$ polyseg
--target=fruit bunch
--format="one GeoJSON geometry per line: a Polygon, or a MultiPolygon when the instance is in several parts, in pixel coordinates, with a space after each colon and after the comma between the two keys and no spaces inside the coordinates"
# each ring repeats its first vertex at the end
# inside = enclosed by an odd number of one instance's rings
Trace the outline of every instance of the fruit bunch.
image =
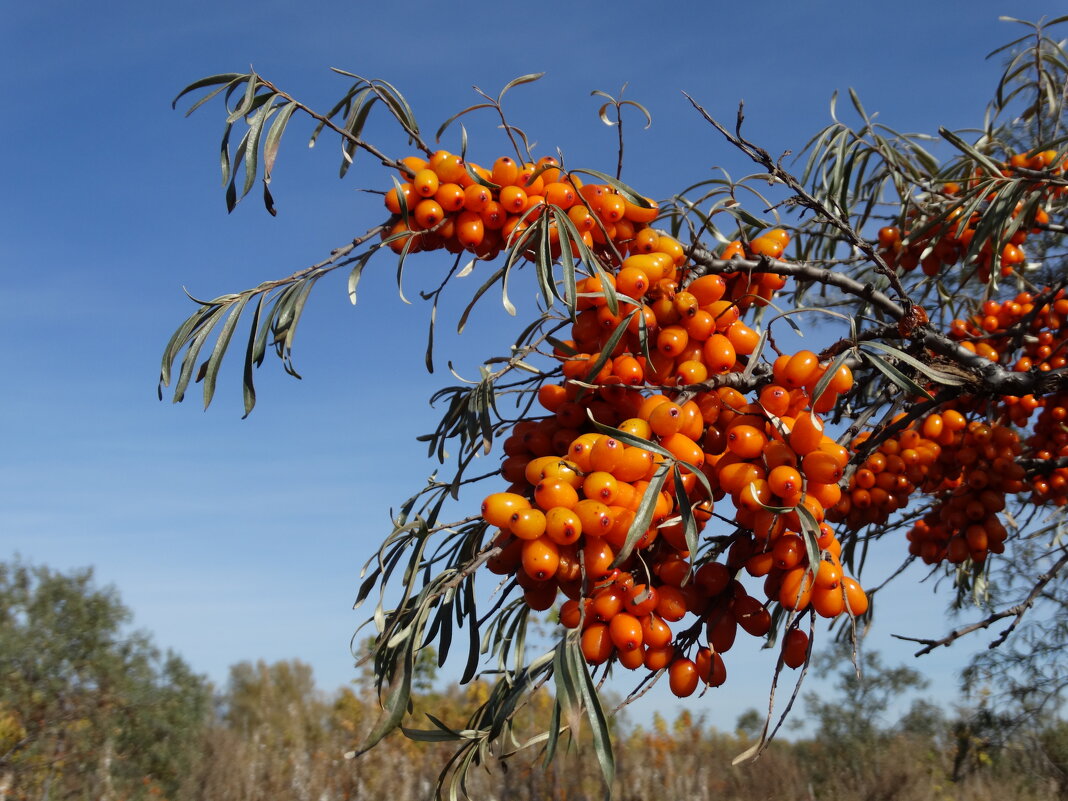
{"type": "MultiPolygon", "coordinates": [[[[895,436],[883,440],[854,473],[843,497],[829,515],[853,531],[866,525],[885,523],[893,512],[906,506],[915,490],[936,498],[931,511],[908,532],[909,551],[931,565],[945,560],[957,565],[969,559],[980,564],[990,552],[1003,553],[1006,530],[996,516],[1006,507],[1006,496],[1023,491],[1025,471],[1016,461],[1023,449],[1017,433],[1007,426],[986,422],[978,416],[970,421],[958,408],[947,408],[920,418],[895,436]]],[[[861,449],[868,438],[867,432],[852,442],[853,451],[861,449]]]]}
{"type": "MultiPolygon", "coordinates": [[[[1068,394],[1058,393],[1044,399],[1044,406],[1035,423],[1032,434],[1027,441],[1028,450],[1036,459],[1048,461],[1068,457],[1068,394]]],[[[1031,501],[1036,504],[1049,504],[1060,506],[1068,505],[1068,467],[1056,467],[1050,471],[1034,476],[1030,481],[1031,501]]]]}
{"type": "MultiPolygon", "coordinates": [[[[933,276],[959,261],[969,250],[982,220],[982,211],[978,209],[971,212],[967,220],[962,220],[963,210],[957,206],[935,224],[929,225],[915,209],[910,212],[914,234],[897,226],[886,226],[877,233],[882,257],[891,265],[908,272],[919,266],[926,275],[933,276]]],[[[1049,222],[1048,206],[1051,201],[1064,195],[1068,186],[1044,186],[1039,203],[1032,205],[1028,216],[1007,238],[999,254],[994,254],[989,240],[984,243],[975,259],[976,273],[981,281],[987,282],[996,267],[1004,278],[1027,261],[1023,246],[1030,232],[1036,233],[1049,222]]],[[[1020,170],[1045,171],[1054,176],[1062,175],[1068,160],[1060,160],[1056,151],[1048,150],[1031,155],[1015,154],[1002,166],[1003,177],[1014,177],[1020,170]]],[[[942,186],[940,195],[933,198],[940,204],[952,203],[961,190],[959,183],[949,182],[942,186]]],[[[1022,200],[1011,215],[1015,218],[1024,212],[1025,205],[1022,200]]],[[[973,185],[984,175],[977,172],[973,185]]],[[[992,202],[997,198],[992,193],[986,200],[992,202]]]]}
{"type": "Polygon", "coordinates": [[[977,314],[966,320],[958,319],[952,321],[949,335],[961,342],[963,346],[992,361],[1002,360],[1003,356],[1021,354],[1012,367],[1018,371],[1061,369],[1068,364],[1068,350],[1065,343],[1068,338],[1068,296],[1061,288],[1055,293],[1042,293],[1040,302],[1036,303],[1036,296],[1029,292],[1020,293],[1012,299],[1001,302],[986,300],[977,314]]]}
{"type": "MultiPolygon", "coordinates": [[[[582,651],[590,665],[615,659],[627,669],[668,670],[671,688],[679,697],[726,680],[722,655],[732,647],[739,629],[762,638],[770,632],[772,604],[794,612],[812,608],[821,616],[863,615],[869,602],[859,584],[842,573],[839,542],[823,516],[841,497],[838,485],[850,453],[824,434],[821,414],[853,385],[848,367],[830,368],[809,351],[782,355],[772,365],[772,383],[748,395],[728,386],[712,387],[715,378],[744,371],[760,338],[741,318],[747,308],[767,301],[783,279],[759,274],[694,275],[686,269],[685,254],[672,238],[638,231],[616,271],[585,278],[579,284],[579,310],[567,340],[555,347],[563,381],[541,386],[537,399],[549,415],[518,421],[505,441],[501,475],[511,486],[484,499],[481,516],[497,531],[489,570],[516,578],[529,607],[548,610],[563,593],[560,621],[567,628],[581,628],[582,651]],[[731,524],[735,531],[715,538],[701,536],[714,516],[731,524]],[[742,581],[747,576],[765,578],[759,595],[751,595],[742,581]]],[[[780,257],[789,235],[776,229],[744,245],[731,243],[726,254],[780,257]]],[[[794,626],[784,639],[783,663],[795,668],[805,660],[808,638],[794,626]]]]}
{"type": "MultiPolygon", "coordinates": [[[[991,361],[1010,364],[1016,372],[1047,371],[1064,368],[1068,363],[1068,295],[1061,289],[1055,292],[1047,290],[1037,295],[1027,292],[1018,294],[1015,298],[1001,303],[991,300],[986,301],[977,313],[967,320],[957,319],[951,322],[950,335],[964,347],[991,361]]],[[[1046,399],[1032,395],[1008,396],[1001,399],[1005,414],[1017,426],[1024,426],[1037,408],[1046,404],[1046,399]]]]}
{"type": "MultiPolygon", "coordinates": [[[[922,490],[938,499],[935,506],[908,534],[910,553],[919,556],[930,565],[944,560],[957,565],[969,559],[974,563],[982,563],[989,553],[1003,553],[1007,532],[996,515],[1006,507],[1006,495],[1019,493],[1024,487],[1024,470],[1015,460],[1023,450],[1018,435],[1008,427],[974,418],[962,428],[954,426],[949,444],[943,447],[938,464],[938,475],[927,475],[922,490]]],[[[930,415],[925,422],[946,418],[942,415],[930,415]]]]}
{"type": "MultiPolygon", "coordinates": [[[[1068,395],[1056,393],[1049,395],[1000,396],[995,403],[965,396],[945,408],[920,418],[872,450],[865,445],[871,434],[865,431],[850,444],[852,452],[870,451],[852,476],[843,497],[827,516],[855,531],[869,524],[884,524],[893,512],[906,507],[915,491],[935,497],[933,508],[908,532],[910,552],[932,565],[943,561],[983,563],[989,553],[1003,553],[1006,530],[997,516],[1006,506],[1006,497],[1030,490],[1033,504],[1068,505],[1068,468],[1053,464],[1029,477],[1019,458],[1025,454],[1037,465],[1068,456],[1068,395]],[[1017,430],[1029,426],[1035,410],[1041,410],[1030,435],[1022,440],[1017,430]]],[[[1068,296],[1064,289],[1046,289],[1036,293],[1024,292],[1004,301],[986,300],[970,318],[952,320],[948,334],[967,350],[1019,372],[1048,372],[1068,365],[1068,296]]]]}
{"type": "MultiPolygon", "coordinates": [[[[444,249],[454,253],[469,251],[485,259],[493,259],[533,222],[547,203],[565,212],[587,247],[611,250],[620,243],[629,242],[659,215],[655,204],[645,207],[635,204],[606,184],[584,184],[576,175],[563,172],[555,158],[543,157],[536,163],[520,163],[507,156],[496,159],[490,170],[464,160],[458,155],[440,149],[427,160],[415,156],[403,159],[399,185],[385,193],[384,203],[393,216],[384,237],[394,252],[444,249]]],[[[553,221],[549,230],[551,247],[559,252],[560,232],[553,221]]]]}

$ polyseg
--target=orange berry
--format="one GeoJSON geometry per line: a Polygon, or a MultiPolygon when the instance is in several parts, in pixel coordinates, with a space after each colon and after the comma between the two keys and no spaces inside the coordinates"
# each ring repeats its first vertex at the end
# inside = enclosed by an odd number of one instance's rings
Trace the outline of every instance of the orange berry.
{"type": "Polygon", "coordinates": [[[435,200],[431,198],[427,198],[422,200],[416,205],[413,216],[418,227],[426,229],[431,228],[435,226],[444,219],[445,213],[441,205],[435,200]]]}
{"type": "Polygon", "coordinates": [[[662,648],[672,641],[672,633],[670,627],[656,613],[642,618],[641,617],[642,643],[649,648],[662,648]]]}
{"type": "Polygon", "coordinates": [[[830,618],[836,617],[845,610],[845,594],[840,586],[828,588],[817,585],[812,591],[811,603],[813,608],[821,617],[830,618]]]}
{"type": "Polygon", "coordinates": [[[750,635],[756,637],[764,637],[771,628],[771,615],[762,603],[754,597],[746,595],[736,599],[733,603],[732,612],[739,626],[750,635]]]}
{"type": "Polygon", "coordinates": [[[481,217],[473,211],[469,210],[459,213],[456,222],[456,239],[465,248],[472,249],[478,247],[482,242],[485,236],[485,226],[481,217]]]}
{"type": "Polygon", "coordinates": [[[420,197],[415,191],[413,185],[409,182],[403,182],[399,194],[396,187],[391,188],[385,195],[385,204],[388,210],[394,214],[401,214],[401,209],[399,196],[403,196],[408,213],[411,213],[415,206],[419,201],[420,197]]]}
{"type": "Polygon", "coordinates": [[[539,507],[547,512],[554,507],[564,507],[571,510],[578,502],[578,494],[573,485],[563,478],[550,477],[541,480],[534,488],[534,495],[535,501],[539,507]]]}
{"type": "Polygon", "coordinates": [[[578,502],[572,511],[579,519],[581,531],[587,536],[606,536],[612,528],[614,521],[607,504],[599,500],[587,498],[578,502]]]}
{"type": "Polygon", "coordinates": [[[787,464],[783,464],[773,468],[769,474],[767,479],[769,487],[779,498],[791,497],[802,490],[802,476],[796,468],[787,464]]]}
{"type": "Polygon", "coordinates": [[[519,186],[510,185],[502,188],[498,201],[507,213],[514,214],[521,213],[526,209],[528,198],[527,192],[519,186]]]}
{"type": "Polygon", "coordinates": [[[869,604],[867,596],[859,583],[854,579],[850,577],[843,577],[841,583],[844,590],[847,608],[853,616],[861,616],[867,611],[869,604]]]}
{"type": "Polygon", "coordinates": [[[705,364],[711,374],[724,374],[730,372],[735,366],[737,359],[736,349],[729,338],[718,332],[708,337],[704,344],[702,352],[705,364]]]}
{"type": "Polygon", "coordinates": [[[795,452],[802,456],[818,448],[823,438],[823,424],[817,415],[805,411],[800,413],[795,420],[787,441],[795,452]]]}
{"type": "Polygon", "coordinates": [[[625,199],[625,208],[624,215],[625,219],[638,223],[647,224],[653,222],[659,214],[659,209],[657,204],[648,198],[644,199],[651,204],[651,208],[646,208],[633,203],[625,199]]]}
{"type": "Polygon", "coordinates": [[[687,462],[699,469],[704,463],[705,459],[703,450],[698,444],[684,434],[677,432],[662,437],[661,446],[667,450],[678,460],[687,462]]]}
{"type": "Polygon", "coordinates": [[[592,542],[586,543],[583,549],[583,562],[585,571],[589,580],[596,581],[604,577],[607,573],[611,564],[615,558],[615,554],[610,546],[603,539],[599,540],[595,538],[592,542]]]}
{"type": "Polygon", "coordinates": [[[806,453],[802,460],[801,469],[809,481],[824,484],[835,484],[842,478],[843,470],[841,466],[832,454],[817,449],[806,453]]]}
{"type": "Polygon", "coordinates": [[[563,507],[553,507],[544,512],[544,532],[547,537],[559,545],[568,545],[577,541],[584,530],[581,519],[576,511],[563,507]]]}
{"type": "Polygon", "coordinates": [[[797,566],[788,571],[783,577],[779,595],[780,604],[787,609],[800,611],[807,607],[811,599],[814,583],[812,572],[808,567],[797,566]]]}
{"type": "Polygon", "coordinates": [[[660,352],[668,356],[676,356],[687,346],[689,339],[688,333],[684,327],[676,325],[668,325],[659,331],[657,335],[657,347],[660,352]]]}
{"type": "Polygon", "coordinates": [[[554,576],[559,565],[559,551],[557,543],[547,537],[542,537],[537,539],[524,541],[522,547],[522,565],[524,570],[529,577],[539,581],[546,581],[554,576]]]}
{"type": "Polygon", "coordinates": [[[726,435],[728,449],[742,459],[747,460],[753,460],[760,456],[768,442],[768,438],[762,431],[752,425],[732,425],[726,435]]]}
{"type": "Polygon", "coordinates": [[[809,645],[809,636],[803,631],[795,627],[787,631],[783,639],[782,650],[783,663],[788,667],[795,669],[803,665],[807,657],[809,645]]]}
{"type": "Polygon", "coordinates": [[[755,351],[760,339],[760,335],[754,330],[739,320],[731,324],[727,329],[726,333],[737,354],[750,355],[755,351]]]}
{"type": "Polygon", "coordinates": [[[806,386],[819,369],[818,357],[812,351],[802,350],[791,356],[784,366],[781,383],[788,388],[795,389],[806,386]]]}
{"type": "Polygon", "coordinates": [[[648,417],[649,426],[653,433],[661,437],[665,437],[671,434],[678,433],[684,422],[682,407],[670,401],[664,401],[653,408],[648,417]]]}
{"type": "Polygon", "coordinates": [[[611,618],[609,625],[609,634],[613,644],[620,652],[635,651],[642,645],[642,627],[637,617],[625,612],[620,612],[611,618]]]}
{"type": "Polygon", "coordinates": [[[517,537],[524,540],[532,540],[536,539],[546,532],[546,514],[539,509],[531,508],[516,510],[511,516],[508,529],[517,537]]]}
{"type": "Polygon", "coordinates": [[[678,658],[673,661],[669,668],[669,686],[673,694],[680,698],[690,696],[696,691],[699,680],[699,675],[695,663],[688,658],[678,658]]]}
{"type": "Polygon", "coordinates": [[[529,500],[518,494],[507,492],[493,493],[485,498],[481,506],[481,515],[490,525],[507,530],[513,514],[520,510],[532,508],[529,500]]]}
{"type": "Polygon", "coordinates": [[[582,634],[581,641],[581,647],[584,658],[590,665],[599,665],[607,661],[614,654],[615,647],[609,633],[609,627],[601,622],[590,625],[582,634]]]}
{"type": "Polygon", "coordinates": [[[546,203],[554,205],[566,210],[568,210],[578,202],[578,196],[574,188],[567,183],[556,181],[545,185],[544,190],[544,195],[546,203]]]}
{"type": "Polygon", "coordinates": [[[418,171],[412,179],[412,185],[416,194],[424,198],[430,198],[437,192],[440,182],[438,176],[432,169],[426,168],[418,171]]]}

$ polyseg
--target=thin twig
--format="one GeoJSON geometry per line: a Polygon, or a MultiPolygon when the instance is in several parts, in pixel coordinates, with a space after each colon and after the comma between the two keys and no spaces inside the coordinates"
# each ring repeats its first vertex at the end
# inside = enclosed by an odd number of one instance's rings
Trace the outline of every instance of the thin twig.
{"type": "MultiPolygon", "coordinates": [[[[408,175],[414,176],[414,171],[399,160],[391,158],[374,146],[353,135],[351,132],[339,127],[329,119],[310,108],[262,77],[258,76],[259,82],[273,92],[333,131],[347,141],[373,155],[385,166],[399,169],[408,175]]],[[[431,152],[427,146],[420,142],[422,148],[427,154],[431,152]]]]}
{"type": "Polygon", "coordinates": [[[895,638],[924,645],[914,656],[926,655],[938,647],[947,646],[966,635],[987,628],[998,621],[1010,617],[1015,619],[987,648],[994,649],[1003,644],[1018,625],[1046,586],[1068,562],[1068,549],[1046,573],[1039,576],[1037,581],[1024,601],[1013,606],[992,614],[981,620],[954,630],[940,639],[915,638],[902,635],[892,634],[895,638]]]}

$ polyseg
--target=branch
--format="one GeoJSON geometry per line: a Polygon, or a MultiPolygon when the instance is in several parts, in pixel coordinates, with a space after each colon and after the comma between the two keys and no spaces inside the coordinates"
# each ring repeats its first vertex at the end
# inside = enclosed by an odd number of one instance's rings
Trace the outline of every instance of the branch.
{"type": "Polygon", "coordinates": [[[793,175],[781,167],[766,151],[741,137],[740,132],[743,115],[741,105],[738,112],[737,127],[738,134],[732,134],[708,114],[691,96],[683,93],[698,112],[732,144],[766,169],[768,173],[791,189],[794,193],[798,202],[818,215],[823,217],[842,233],[848,243],[861,252],[876,266],[876,270],[887,278],[895,292],[908,308],[911,304],[895,271],[889,267],[877,250],[855,230],[846,217],[832,210],[821,201],[809,193],[793,175]]]}
{"type": "Polygon", "coordinates": [[[973,632],[987,628],[997,621],[1010,617],[1014,618],[1010,625],[987,647],[992,650],[1003,644],[1018,625],[1046,586],[1068,562],[1068,550],[1066,550],[1059,560],[1045,573],[1040,576],[1025,600],[1021,603],[990,615],[982,620],[954,630],[942,638],[937,640],[911,637],[893,634],[894,638],[918,643],[924,646],[914,655],[918,657],[929,653],[940,646],[948,646],[958,639],[973,632]]]}
{"type": "Polygon", "coordinates": [[[736,258],[729,260],[720,259],[710,252],[700,247],[693,247],[691,251],[693,261],[705,268],[707,273],[726,273],[746,270],[754,272],[767,272],[795,277],[836,287],[849,294],[867,301],[887,315],[896,320],[902,319],[905,315],[904,308],[884,293],[878,290],[870,283],[864,284],[843,274],[804,263],[787,262],[764,257],[754,260],[736,258]]]}
{"type": "MultiPolygon", "coordinates": [[[[1046,371],[1015,372],[966,349],[958,342],[926,325],[915,326],[910,338],[973,375],[984,393],[1003,396],[1042,395],[1068,390],[1068,368],[1046,371]]],[[[746,270],[792,276],[836,287],[844,292],[867,302],[894,319],[900,321],[906,318],[905,308],[869,283],[865,284],[845,275],[805,263],[786,262],[762,257],[757,260],[734,259],[722,260],[703,248],[694,246],[691,250],[693,261],[703,267],[706,273],[727,273],[746,270]]]]}
{"type": "Polygon", "coordinates": [[[1036,458],[1018,459],[1017,463],[1021,465],[1026,470],[1029,477],[1039,475],[1047,475],[1055,470],[1068,467],[1068,456],[1062,456],[1055,459],[1040,459],[1036,458]]]}
{"type": "MultiPolygon", "coordinates": [[[[410,168],[399,160],[391,158],[374,146],[353,135],[348,131],[339,127],[329,119],[310,108],[262,77],[257,76],[260,83],[274,93],[288,101],[298,108],[354,145],[375,156],[385,166],[395,168],[410,176],[415,174],[410,168]]],[[[423,150],[429,154],[431,150],[421,141],[417,142],[423,150]]]]}

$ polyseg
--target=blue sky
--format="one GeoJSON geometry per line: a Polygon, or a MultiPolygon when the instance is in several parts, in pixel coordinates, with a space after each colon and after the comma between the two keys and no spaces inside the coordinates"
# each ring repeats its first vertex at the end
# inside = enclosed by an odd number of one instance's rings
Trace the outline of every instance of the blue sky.
{"type": "MultiPolygon", "coordinates": [[[[169,106],[178,89],[203,75],[254,68],[314,107],[326,108],[346,87],[328,66],[389,79],[406,94],[427,133],[456,110],[477,101],[472,83],[492,92],[516,75],[546,70],[545,79],[510,96],[516,120],[548,154],[560,146],[571,162],[611,171],[615,163],[614,133],[598,122],[591,90],[619,91],[647,105],[655,120],[648,132],[631,123],[624,178],[647,194],[662,198],[724,165],[736,176],[751,171],[693,112],[678,90],[686,90],[721,119],[732,120],[739,99],[746,102],[748,135],[771,151],[796,150],[827,121],[830,93],[851,86],[893,128],[926,131],[979,124],[999,71],[982,57],[1016,32],[996,19],[1008,4],[903,2],[895,5],[835,2],[616,4],[410,3],[402,17],[368,3],[209,3],[199,1],[162,4],[41,2],[8,8],[2,31],[0,139],[7,194],[0,217],[0,260],[7,278],[0,300],[4,374],[0,405],[0,559],[15,555],[62,569],[93,564],[101,581],[114,584],[143,627],[218,682],[238,660],[300,658],[314,665],[320,684],[330,689],[354,676],[347,641],[363,615],[351,611],[359,569],[388,528],[388,513],[434,469],[415,437],[434,427],[426,399],[450,377],[422,371],[426,308],[399,302],[388,262],[366,273],[356,309],[346,300],[343,279],[321,282],[302,321],[295,351],[300,383],[269,362],[258,375],[259,405],[243,422],[236,357],[224,368],[213,408],[203,413],[196,390],[179,407],[155,399],[159,356],[171,332],[192,308],[181,287],[202,298],[233,291],[313,263],[383,217],[378,199],[356,190],[389,186],[385,172],[364,160],[339,182],[334,141],[306,149],[308,126],[294,122],[286,136],[272,185],[280,215],[271,219],[253,195],[227,217],[217,169],[222,107],[213,104],[186,120],[169,106]]],[[[941,602],[906,580],[885,606],[871,641],[891,663],[910,660],[911,649],[888,638],[889,632],[940,633],[948,624],[941,602]]],[[[755,652],[734,657],[730,693],[706,698],[710,720],[727,729],[747,706],[763,704],[772,660],[755,652]]],[[[486,304],[486,316],[462,337],[442,337],[438,357],[470,377],[514,323],[486,304]]],[[[507,144],[488,116],[468,120],[473,158],[490,163],[507,144]]],[[[917,663],[947,693],[965,654],[960,648],[917,663]]],[[[395,156],[409,152],[395,130],[384,124],[369,130],[395,156]]],[[[407,268],[413,287],[443,266],[425,254],[407,268]]],[[[1051,3],[1014,2],[1010,12],[1026,19],[1057,12],[1051,3]]],[[[648,695],[631,716],[639,720],[671,701],[665,689],[648,695]]],[[[896,565],[896,545],[871,570],[877,581],[896,565]]],[[[444,320],[456,320],[455,302],[441,310],[444,320]]]]}

